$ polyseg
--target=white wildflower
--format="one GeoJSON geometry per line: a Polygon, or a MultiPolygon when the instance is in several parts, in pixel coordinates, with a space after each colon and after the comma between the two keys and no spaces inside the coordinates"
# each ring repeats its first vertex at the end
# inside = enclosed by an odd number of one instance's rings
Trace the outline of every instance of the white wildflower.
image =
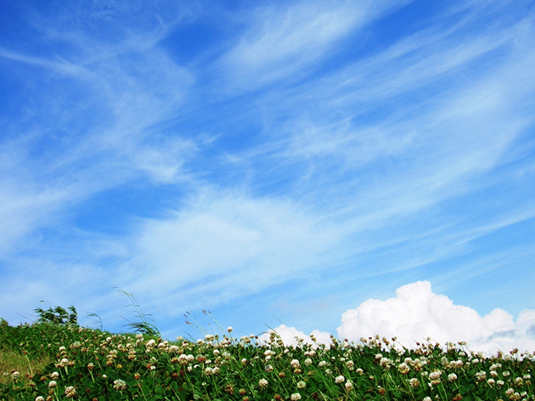
{"type": "Polygon", "coordinates": [[[114,386],[113,384],[114,389],[119,390],[124,390],[128,387],[127,386],[126,382],[120,379],[116,379],[118,380],[114,380],[114,386]]]}
{"type": "Polygon", "coordinates": [[[264,389],[267,388],[268,384],[268,381],[264,378],[263,378],[259,380],[259,385],[260,389],[264,389]]]}

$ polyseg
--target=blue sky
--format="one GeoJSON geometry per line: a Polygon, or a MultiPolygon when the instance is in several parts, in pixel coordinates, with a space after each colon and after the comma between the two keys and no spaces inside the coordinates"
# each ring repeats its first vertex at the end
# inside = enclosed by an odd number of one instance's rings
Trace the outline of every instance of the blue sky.
{"type": "Polygon", "coordinates": [[[213,324],[200,310],[208,310],[223,326],[232,325],[237,334],[258,334],[270,327],[284,327],[307,334],[315,330],[351,337],[372,331],[400,330],[418,338],[433,324],[433,336],[449,335],[446,309],[468,314],[463,335],[487,345],[500,334],[505,344],[535,345],[535,9],[533,1],[454,0],[438,4],[427,0],[295,1],[47,1],[7,1],[0,4],[0,315],[12,323],[31,320],[34,307],[76,305],[82,324],[94,325],[88,313],[97,313],[108,330],[124,330],[125,317],[135,320],[118,288],[132,293],[169,339],[190,330],[183,315],[188,310],[204,325],[213,324]],[[406,312],[411,319],[387,325],[406,312]],[[431,308],[435,298],[443,308],[431,308]]]}

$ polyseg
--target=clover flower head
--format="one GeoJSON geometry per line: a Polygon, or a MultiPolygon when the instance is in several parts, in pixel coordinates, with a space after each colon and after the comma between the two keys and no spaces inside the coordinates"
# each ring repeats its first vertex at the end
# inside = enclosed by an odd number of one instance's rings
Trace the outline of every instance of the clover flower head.
{"type": "Polygon", "coordinates": [[[259,385],[260,389],[264,389],[267,388],[268,384],[268,381],[264,378],[263,378],[259,380],[259,385]]]}
{"type": "Polygon", "coordinates": [[[301,395],[299,393],[295,393],[293,394],[292,394],[290,398],[291,400],[292,401],[296,401],[301,400],[301,395]]]}
{"type": "Polygon", "coordinates": [[[342,375],[340,375],[335,378],[335,383],[340,384],[338,383],[343,383],[345,381],[345,377],[342,375]]]}
{"type": "Polygon", "coordinates": [[[65,388],[65,394],[67,398],[71,398],[75,396],[76,394],[76,392],[75,387],[71,386],[69,386],[65,388]]]}
{"type": "Polygon", "coordinates": [[[57,382],[54,380],[52,380],[48,383],[48,387],[51,388],[57,387],[57,382]]]}
{"type": "Polygon", "coordinates": [[[429,374],[429,379],[434,381],[439,379],[442,373],[440,370],[438,370],[429,374]]]}
{"type": "Polygon", "coordinates": [[[407,374],[410,370],[410,369],[407,363],[403,362],[398,366],[398,370],[403,374],[407,374]]]}
{"type": "Polygon", "coordinates": [[[297,384],[297,388],[300,389],[304,389],[306,387],[306,383],[303,381],[299,381],[297,384]]]}
{"type": "Polygon", "coordinates": [[[113,384],[114,389],[119,390],[124,390],[128,387],[127,386],[126,382],[120,379],[118,379],[114,381],[114,386],[113,384]]]}

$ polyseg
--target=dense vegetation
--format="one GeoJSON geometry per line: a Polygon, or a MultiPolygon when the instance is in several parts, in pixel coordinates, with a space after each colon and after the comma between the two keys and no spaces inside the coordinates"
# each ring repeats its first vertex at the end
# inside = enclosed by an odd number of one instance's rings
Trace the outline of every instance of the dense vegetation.
{"type": "Polygon", "coordinates": [[[300,341],[297,346],[287,346],[273,333],[269,342],[263,345],[253,336],[236,339],[231,336],[231,329],[220,335],[207,335],[203,340],[191,341],[180,339],[171,343],[148,333],[113,334],[103,331],[79,327],[74,316],[66,312],[60,321],[52,315],[35,323],[12,327],[3,320],[0,326],[0,375],[0,400],[63,400],[69,398],[77,400],[271,400],[414,400],[422,401],[481,400],[535,400],[535,390],[532,380],[535,359],[532,354],[522,354],[515,350],[488,359],[471,352],[462,343],[441,345],[431,342],[420,345],[418,349],[406,349],[385,338],[371,337],[356,343],[332,339],[331,346],[306,344],[300,341]]]}

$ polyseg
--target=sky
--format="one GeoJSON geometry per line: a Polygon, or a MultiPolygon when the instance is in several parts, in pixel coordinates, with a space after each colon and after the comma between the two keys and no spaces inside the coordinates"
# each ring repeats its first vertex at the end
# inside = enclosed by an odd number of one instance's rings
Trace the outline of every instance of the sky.
{"type": "Polygon", "coordinates": [[[129,293],[167,339],[233,327],[236,336],[279,330],[290,341],[294,335],[358,339],[372,335],[396,336],[407,348],[428,337],[440,342],[468,341],[468,346],[489,352],[514,348],[535,352],[535,38],[535,2],[526,0],[452,0],[444,3],[425,0],[190,1],[2,0],[0,6],[0,315],[11,324],[36,320],[35,308],[75,305],[82,325],[118,332],[137,319],[129,293]]]}

